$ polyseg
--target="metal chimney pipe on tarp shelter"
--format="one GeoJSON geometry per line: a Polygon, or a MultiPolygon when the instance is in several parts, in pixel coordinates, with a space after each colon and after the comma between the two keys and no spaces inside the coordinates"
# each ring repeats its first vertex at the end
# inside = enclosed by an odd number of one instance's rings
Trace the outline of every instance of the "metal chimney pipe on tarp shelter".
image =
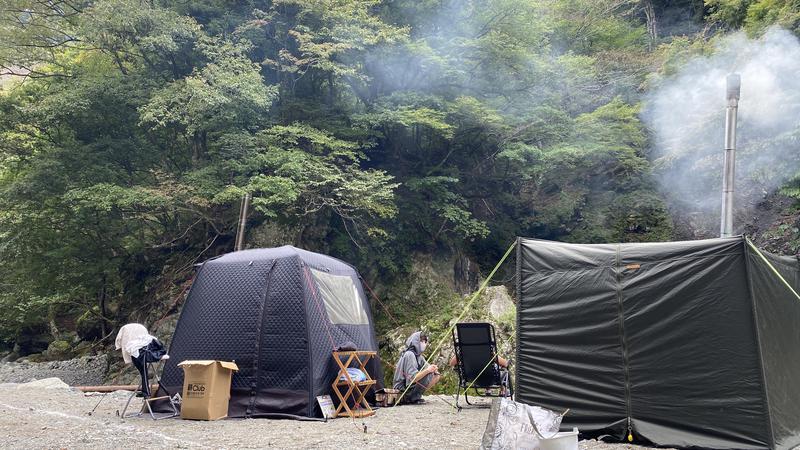
{"type": "Polygon", "coordinates": [[[242,198],[240,206],[240,211],[234,250],[239,251],[243,249],[244,245],[246,229],[246,224],[249,206],[251,198],[251,193],[246,193],[242,198]]]}
{"type": "Polygon", "coordinates": [[[723,168],[723,178],[721,218],[720,237],[729,237],[733,235],[733,206],[735,163],[736,131],[737,121],[738,103],[740,96],[741,78],[739,74],[731,74],[727,76],[727,87],[726,94],[727,102],[725,126],[725,148],[723,168]]]}

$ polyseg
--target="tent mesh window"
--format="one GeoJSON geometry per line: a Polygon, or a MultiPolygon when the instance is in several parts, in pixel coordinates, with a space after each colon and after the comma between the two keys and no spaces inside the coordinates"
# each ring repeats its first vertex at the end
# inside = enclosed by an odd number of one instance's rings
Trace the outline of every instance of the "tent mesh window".
{"type": "Polygon", "coordinates": [[[310,269],[315,281],[320,294],[324,302],[329,319],[334,324],[368,324],[369,322],[357,289],[350,276],[340,276],[327,273],[314,269],[310,269]]]}

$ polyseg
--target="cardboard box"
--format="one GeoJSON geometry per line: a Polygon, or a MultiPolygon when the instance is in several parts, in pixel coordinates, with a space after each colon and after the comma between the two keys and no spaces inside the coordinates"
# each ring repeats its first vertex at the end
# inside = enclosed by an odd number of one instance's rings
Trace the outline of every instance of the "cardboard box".
{"type": "Polygon", "coordinates": [[[227,417],[231,382],[233,371],[238,371],[238,366],[233,362],[210,360],[186,360],[178,364],[184,371],[183,395],[181,409],[181,419],[215,420],[227,417]]]}

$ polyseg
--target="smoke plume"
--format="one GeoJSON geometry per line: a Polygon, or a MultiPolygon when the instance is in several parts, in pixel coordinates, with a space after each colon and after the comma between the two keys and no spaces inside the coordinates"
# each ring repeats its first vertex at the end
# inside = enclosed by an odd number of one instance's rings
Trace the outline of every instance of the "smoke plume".
{"type": "Polygon", "coordinates": [[[800,167],[800,41],[788,31],[774,26],[758,39],[750,39],[743,33],[737,33],[719,40],[712,54],[691,59],[674,75],[658,81],[658,87],[647,96],[643,117],[653,136],[653,155],[657,177],[676,215],[694,222],[701,235],[712,235],[718,231],[721,191],[722,166],[724,142],[725,76],[733,72],[741,74],[742,83],[737,136],[734,232],[741,232],[752,215],[754,206],[798,174],[800,167]]]}

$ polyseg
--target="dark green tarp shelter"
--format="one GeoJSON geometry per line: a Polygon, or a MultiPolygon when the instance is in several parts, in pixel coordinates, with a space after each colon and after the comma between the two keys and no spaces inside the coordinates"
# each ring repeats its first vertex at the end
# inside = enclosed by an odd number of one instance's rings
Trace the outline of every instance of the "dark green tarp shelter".
{"type": "Polygon", "coordinates": [[[561,426],[566,430],[576,426],[583,432],[626,437],[630,431],[636,441],[663,446],[732,449],[772,448],[785,449],[800,445],[800,297],[800,265],[797,258],[776,256],[757,249],[743,237],[680,242],[580,245],[519,238],[517,249],[518,313],[517,400],[559,411],[570,409],[561,426]]]}

